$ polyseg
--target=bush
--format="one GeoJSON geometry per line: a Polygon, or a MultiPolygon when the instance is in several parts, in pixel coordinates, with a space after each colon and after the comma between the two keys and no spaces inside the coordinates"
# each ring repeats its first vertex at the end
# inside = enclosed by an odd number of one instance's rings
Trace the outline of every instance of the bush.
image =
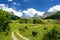
{"type": "Polygon", "coordinates": [[[6,32],[5,34],[7,37],[8,33],[8,32],[6,32]]]}
{"type": "Polygon", "coordinates": [[[28,29],[27,25],[26,27],[25,25],[25,29],[28,29]]]}
{"type": "Polygon", "coordinates": [[[45,30],[47,30],[46,26],[44,29],[45,30]]]}
{"type": "Polygon", "coordinates": [[[57,36],[58,34],[57,30],[53,28],[51,31],[46,34],[45,33],[44,40],[57,40],[57,36]]]}
{"type": "Polygon", "coordinates": [[[21,18],[19,21],[19,23],[28,23],[28,19],[25,18],[21,18]]]}
{"type": "Polygon", "coordinates": [[[44,23],[41,19],[37,18],[34,18],[33,21],[34,24],[40,24],[44,23]]]}
{"type": "Polygon", "coordinates": [[[10,28],[8,24],[7,31],[10,31],[10,28]]]}
{"type": "Polygon", "coordinates": [[[22,29],[23,28],[19,28],[20,32],[22,29]]]}
{"type": "Polygon", "coordinates": [[[37,32],[36,31],[32,31],[32,35],[35,36],[37,35],[37,32]]]}
{"type": "Polygon", "coordinates": [[[25,30],[24,26],[23,28],[19,28],[19,31],[25,31],[25,30]]]}

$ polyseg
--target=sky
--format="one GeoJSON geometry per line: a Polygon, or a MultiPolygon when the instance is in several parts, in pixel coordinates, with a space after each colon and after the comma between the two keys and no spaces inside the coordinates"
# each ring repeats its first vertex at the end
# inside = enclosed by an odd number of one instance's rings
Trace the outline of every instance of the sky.
{"type": "Polygon", "coordinates": [[[37,16],[38,15],[42,16],[45,12],[53,12],[60,11],[60,0],[0,0],[0,8],[1,8],[6,11],[10,11],[9,12],[13,11],[15,15],[20,16],[18,17],[24,16],[28,16],[33,17],[37,12],[37,16]]]}

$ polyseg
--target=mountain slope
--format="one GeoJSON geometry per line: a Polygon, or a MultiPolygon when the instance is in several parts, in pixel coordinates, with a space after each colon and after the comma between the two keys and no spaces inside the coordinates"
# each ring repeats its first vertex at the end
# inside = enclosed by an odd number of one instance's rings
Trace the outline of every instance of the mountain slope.
{"type": "Polygon", "coordinates": [[[60,19],[60,11],[59,11],[55,13],[44,18],[47,19],[60,19]]]}

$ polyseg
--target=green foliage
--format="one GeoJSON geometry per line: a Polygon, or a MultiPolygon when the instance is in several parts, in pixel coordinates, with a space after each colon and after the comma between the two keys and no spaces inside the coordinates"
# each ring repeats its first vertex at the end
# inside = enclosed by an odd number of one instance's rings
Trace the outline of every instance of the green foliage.
{"type": "Polygon", "coordinates": [[[8,12],[1,10],[0,11],[0,31],[5,31],[8,26],[9,22],[10,22],[10,18],[8,12]]]}
{"type": "Polygon", "coordinates": [[[37,24],[44,23],[40,18],[34,18],[33,20],[33,24],[37,24]]]}
{"type": "Polygon", "coordinates": [[[32,36],[36,36],[37,34],[37,32],[36,31],[32,31],[32,36]]]}
{"type": "Polygon", "coordinates": [[[46,26],[44,29],[45,30],[47,30],[46,26]]]}
{"type": "Polygon", "coordinates": [[[16,20],[20,19],[20,17],[10,14],[10,19],[12,20],[16,20]]]}
{"type": "Polygon", "coordinates": [[[28,29],[27,25],[26,27],[25,25],[25,29],[28,29]]]}
{"type": "Polygon", "coordinates": [[[5,34],[7,37],[8,33],[8,32],[6,32],[5,34]]]}
{"type": "Polygon", "coordinates": [[[25,18],[21,18],[19,21],[19,23],[28,23],[28,19],[25,18]]]}
{"type": "Polygon", "coordinates": [[[57,12],[51,15],[46,17],[45,19],[60,19],[60,11],[57,12]]]}
{"type": "Polygon", "coordinates": [[[45,23],[39,18],[29,18],[31,19],[27,18],[21,18],[20,20],[19,18],[19,23],[27,23],[38,24],[45,23]]]}
{"type": "Polygon", "coordinates": [[[28,26],[24,26],[24,27],[18,29],[21,31],[23,31],[28,30],[28,26]]]}
{"type": "Polygon", "coordinates": [[[56,28],[53,28],[51,31],[46,34],[45,33],[44,40],[58,40],[57,36],[58,38],[57,34],[58,36],[58,30],[57,32],[56,28]]]}

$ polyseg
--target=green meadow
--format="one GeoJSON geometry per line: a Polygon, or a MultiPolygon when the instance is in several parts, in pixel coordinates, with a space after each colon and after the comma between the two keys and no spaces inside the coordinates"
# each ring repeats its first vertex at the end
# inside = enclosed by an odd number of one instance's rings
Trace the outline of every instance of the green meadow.
{"type": "MultiPolygon", "coordinates": [[[[18,32],[22,35],[26,37],[31,40],[44,40],[45,34],[46,34],[52,30],[54,27],[59,33],[60,31],[60,24],[55,23],[53,23],[57,21],[53,20],[55,21],[51,20],[50,19],[50,23],[49,20],[44,20],[45,23],[43,24],[32,24],[26,23],[28,24],[23,23],[19,23],[17,19],[17,21],[13,20],[12,19],[12,23],[9,23],[9,25],[11,29],[8,33],[8,36],[7,34],[6,36],[7,32],[1,32],[0,35],[0,40],[12,40],[12,35],[11,35],[14,30],[20,30],[18,32]],[[37,34],[34,36],[33,37],[32,32],[36,32],[37,34]]],[[[17,38],[21,40],[24,40],[15,33],[17,32],[14,33],[16,37],[17,38]]],[[[60,36],[60,35],[59,34],[59,36],[60,36]]]]}
{"type": "Polygon", "coordinates": [[[60,16],[59,16],[58,15],[59,15],[59,13],[59,11],[57,15],[55,14],[55,15],[50,16],[44,19],[39,18],[41,17],[27,18],[29,19],[25,18],[20,18],[12,14],[8,14],[10,13],[2,10],[0,10],[0,40],[14,40],[18,39],[19,40],[25,40],[25,38],[28,38],[30,40],[60,40],[60,19],[59,21],[60,16]],[[57,18],[55,19],[56,16],[57,16],[58,16],[58,17],[58,20],[57,18]],[[17,33],[18,31],[19,35],[17,33]],[[53,19],[52,20],[52,18],[53,18],[53,19]]]}

